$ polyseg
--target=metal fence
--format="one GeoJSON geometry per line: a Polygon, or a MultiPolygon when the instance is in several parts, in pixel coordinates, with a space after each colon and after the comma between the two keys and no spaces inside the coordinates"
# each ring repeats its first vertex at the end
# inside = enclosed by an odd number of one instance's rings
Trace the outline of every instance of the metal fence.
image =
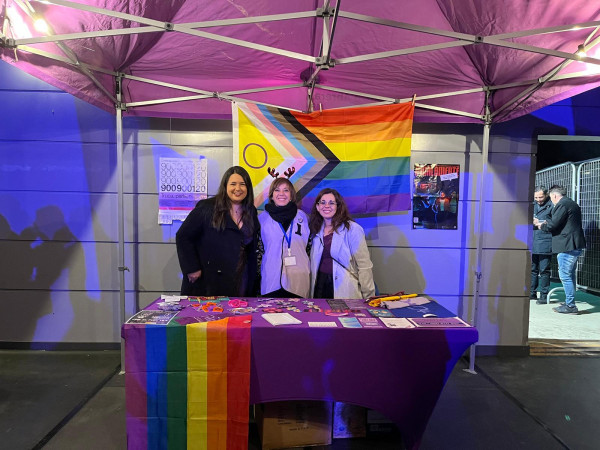
{"type": "MultiPolygon", "coordinates": [[[[563,185],[567,190],[569,197],[576,200],[581,207],[583,228],[587,243],[586,248],[578,260],[577,271],[577,288],[600,292],[600,162],[600,158],[574,164],[569,162],[545,169],[536,173],[535,185],[543,185],[548,188],[555,184],[563,185]]],[[[551,266],[551,277],[558,280],[558,267],[555,256],[553,256],[551,266]]]]}
{"type": "Polygon", "coordinates": [[[600,291],[600,174],[600,158],[592,160],[585,161],[580,164],[577,169],[577,203],[580,205],[582,213],[582,223],[587,243],[585,251],[579,259],[577,278],[577,286],[589,290],[600,291]]]}

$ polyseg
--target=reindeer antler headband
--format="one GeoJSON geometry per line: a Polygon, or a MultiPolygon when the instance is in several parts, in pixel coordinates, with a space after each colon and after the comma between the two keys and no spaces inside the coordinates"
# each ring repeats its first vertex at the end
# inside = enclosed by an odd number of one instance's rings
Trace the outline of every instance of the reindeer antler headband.
{"type": "MultiPolygon", "coordinates": [[[[296,169],[292,166],[287,169],[284,173],[285,177],[289,180],[294,173],[295,173],[296,169]]],[[[275,172],[275,168],[272,168],[268,167],[267,171],[273,178],[277,178],[279,176],[279,172],[275,172]]]]}

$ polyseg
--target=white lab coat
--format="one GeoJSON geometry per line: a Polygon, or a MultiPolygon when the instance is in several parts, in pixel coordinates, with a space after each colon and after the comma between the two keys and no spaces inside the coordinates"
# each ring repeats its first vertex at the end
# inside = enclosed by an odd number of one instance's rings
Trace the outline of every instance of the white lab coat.
{"type": "MultiPolygon", "coordinates": [[[[347,299],[365,299],[375,295],[375,289],[372,271],[372,264],[367,246],[363,228],[355,222],[350,221],[350,228],[346,229],[343,224],[333,232],[332,242],[330,252],[334,259],[333,266],[334,298],[347,299]]],[[[311,266],[311,284],[310,289],[311,297],[314,293],[314,288],[317,274],[323,250],[323,226],[313,239],[310,258],[311,266]]]]}

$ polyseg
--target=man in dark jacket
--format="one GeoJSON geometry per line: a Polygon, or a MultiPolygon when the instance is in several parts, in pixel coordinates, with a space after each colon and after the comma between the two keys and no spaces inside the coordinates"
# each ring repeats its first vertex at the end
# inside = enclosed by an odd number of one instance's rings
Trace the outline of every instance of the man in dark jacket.
{"type": "MultiPolygon", "coordinates": [[[[550,281],[550,265],[552,253],[552,236],[550,232],[534,227],[533,236],[531,274],[531,278],[530,299],[535,299],[537,304],[546,304],[550,281]],[[540,298],[538,299],[536,293],[538,286],[540,290],[540,298]]],[[[548,195],[548,189],[544,186],[536,186],[534,192],[534,217],[541,221],[547,220],[550,215],[553,206],[548,195]]]]}
{"type": "Polygon", "coordinates": [[[549,191],[550,199],[554,205],[550,215],[544,222],[534,217],[534,223],[540,230],[549,231],[552,235],[552,251],[558,255],[559,276],[563,285],[566,299],[565,304],[553,309],[558,313],[571,314],[579,314],[574,300],[575,292],[577,259],[586,245],[582,224],[580,207],[572,200],[566,197],[566,188],[554,184],[549,191]]]}

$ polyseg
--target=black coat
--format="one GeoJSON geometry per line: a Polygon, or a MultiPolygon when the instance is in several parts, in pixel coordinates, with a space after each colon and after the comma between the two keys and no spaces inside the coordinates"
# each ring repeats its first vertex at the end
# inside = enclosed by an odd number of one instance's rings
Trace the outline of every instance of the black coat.
{"type": "Polygon", "coordinates": [[[212,226],[212,219],[215,206],[215,197],[199,202],[190,213],[176,234],[176,242],[179,261],[183,276],[181,291],[181,295],[204,296],[254,296],[254,290],[257,274],[257,264],[256,251],[260,227],[257,216],[257,210],[253,208],[252,216],[254,227],[250,242],[244,246],[244,235],[228,214],[224,229],[220,231],[212,226]],[[243,292],[237,291],[241,280],[235,275],[239,260],[246,258],[245,268],[247,279],[247,289],[243,292]],[[188,281],[187,274],[191,273],[202,270],[200,278],[194,284],[188,281]]]}
{"type": "Polygon", "coordinates": [[[581,215],[581,210],[578,204],[567,197],[562,197],[552,209],[550,216],[546,219],[546,223],[542,225],[541,229],[552,233],[552,249],[553,253],[561,253],[579,249],[584,249],[586,245],[582,224],[581,215]]]}
{"type": "MultiPolygon", "coordinates": [[[[550,232],[539,229],[534,226],[533,237],[532,253],[546,255],[552,254],[552,235],[550,232]]],[[[540,220],[547,220],[550,215],[553,205],[548,196],[544,204],[540,205],[536,202],[534,202],[534,216],[540,220]]]]}

